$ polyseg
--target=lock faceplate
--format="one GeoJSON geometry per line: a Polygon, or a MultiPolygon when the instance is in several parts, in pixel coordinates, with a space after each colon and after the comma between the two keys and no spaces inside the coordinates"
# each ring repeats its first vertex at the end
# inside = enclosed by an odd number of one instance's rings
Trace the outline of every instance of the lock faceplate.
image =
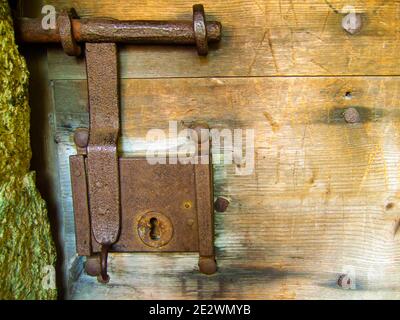
{"type": "MultiPolygon", "coordinates": [[[[110,247],[110,252],[204,252],[203,256],[210,256],[214,254],[213,241],[213,219],[212,194],[211,165],[197,164],[184,164],[168,165],[160,164],[150,165],[145,158],[119,158],[120,178],[121,208],[121,229],[118,241],[110,247]],[[158,229],[152,237],[152,218],[158,229]],[[205,171],[198,175],[199,167],[203,167],[205,171]]],[[[78,254],[85,255],[101,252],[101,246],[96,240],[87,225],[90,220],[88,210],[81,210],[82,204],[88,201],[86,194],[82,193],[86,186],[85,163],[77,160],[83,155],[71,156],[70,161],[75,210],[75,221],[85,221],[85,228],[77,228],[77,242],[78,254]],[[73,173],[84,172],[78,176],[73,173]]]]}
{"type": "MultiPolygon", "coordinates": [[[[212,165],[200,164],[201,158],[197,155],[199,164],[153,165],[148,163],[145,158],[119,158],[121,206],[121,227],[118,241],[109,247],[109,252],[199,252],[201,262],[205,259],[214,266],[214,237],[212,175],[212,165]]],[[[91,232],[89,210],[85,209],[89,203],[88,194],[83,192],[87,189],[87,164],[84,160],[84,155],[71,156],[70,161],[75,219],[77,223],[84,221],[84,226],[77,225],[77,249],[79,255],[90,255],[101,253],[102,246],[96,240],[91,232]]],[[[199,270],[205,273],[202,269],[202,262],[199,270]]]]}

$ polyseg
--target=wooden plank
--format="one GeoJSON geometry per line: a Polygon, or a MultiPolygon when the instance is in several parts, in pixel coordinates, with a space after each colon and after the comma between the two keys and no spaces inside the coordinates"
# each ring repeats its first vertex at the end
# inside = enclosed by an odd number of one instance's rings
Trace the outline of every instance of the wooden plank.
{"type": "MultiPolygon", "coordinates": [[[[363,0],[348,1],[342,0],[314,0],[310,1],[290,0],[245,0],[225,1],[203,0],[208,18],[221,21],[223,25],[223,41],[211,50],[208,58],[199,58],[194,48],[155,46],[123,46],[120,53],[122,78],[230,76],[316,75],[400,75],[400,66],[398,62],[400,5],[399,1],[363,0]],[[343,7],[352,4],[356,11],[363,15],[364,26],[359,34],[350,35],[342,29],[341,24],[343,7]]],[[[74,6],[82,17],[91,16],[108,16],[120,19],[191,19],[192,1],[151,0],[142,2],[117,0],[78,1],[68,0],[50,0],[49,2],[58,9],[74,6]]],[[[51,49],[49,56],[49,70],[51,79],[82,79],[86,78],[83,60],[66,56],[61,49],[51,49]]]]}
{"type": "MultiPolygon", "coordinates": [[[[208,122],[212,128],[255,129],[255,171],[250,175],[238,175],[236,165],[217,164],[214,168],[215,195],[230,197],[232,201],[226,213],[215,213],[216,251],[219,273],[209,277],[197,273],[197,255],[187,254],[172,255],[150,254],[113,254],[110,260],[111,284],[105,287],[98,285],[95,280],[83,275],[74,287],[74,298],[188,299],[235,298],[383,298],[400,299],[399,228],[400,215],[399,170],[400,163],[399,114],[400,77],[284,78],[238,78],[123,80],[121,84],[122,139],[120,150],[125,156],[143,154],[148,143],[145,139],[148,130],[156,128],[168,130],[168,121],[177,120],[181,127],[195,120],[208,122]],[[355,290],[343,290],[336,285],[339,275],[348,272],[356,274],[355,290]],[[358,108],[361,118],[360,124],[347,124],[342,113],[349,107],[358,108]]],[[[88,125],[84,102],[87,94],[85,81],[55,81],[54,90],[57,109],[57,135],[59,143],[60,173],[65,212],[73,222],[67,157],[74,152],[72,133],[74,128],[88,125]]]]}
{"type": "MultiPolygon", "coordinates": [[[[133,256],[124,254],[117,255],[113,254],[110,257],[110,272],[112,279],[109,285],[105,286],[98,283],[95,278],[84,276],[75,284],[73,299],[98,299],[102,300],[117,299],[132,299],[136,300],[147,299],[174,299],[178,300],[193,299],[209,300],[214,299],[359,299],[399,299],[398,280],[392,275],[393,285],[389,285],[386,281],[380,286],[380,277],[379,270],[355,268],[357,276],[358,287],[354,290],[344,290],[337,287],[335,279],[339,276],[334,266],[329,271],[323,266],[319,267],[318,262],[314,261],[314,273],[295,267],[302,258],[293,257],[291,261],[280,261],[273,264],[255,265],[239,264],[234,265],[228,260],[219,260],[219,272],[212,276],[200,275],[196,269],[197,257],[192,255],[171,255],[167,256],[137,254],[133,256]]],[[[385,272],[397,271],[389,268],[385,272]]],[[[267,250],[266,255],[271,252],[267,250]]]]}

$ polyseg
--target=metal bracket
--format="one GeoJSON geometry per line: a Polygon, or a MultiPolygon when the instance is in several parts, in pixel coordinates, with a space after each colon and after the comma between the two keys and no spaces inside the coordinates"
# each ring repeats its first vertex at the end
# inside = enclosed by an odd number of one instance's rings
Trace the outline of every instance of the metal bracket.
{"type": "MultiPolygon", "coordinates": [[[[199,252],[199,270],[206,274],[212,274],[217,271],[213,241],[214,233],[213,210],[213,187],[211,154],[201,152],[200,144],[193,163],[199,164],[152,165],[142,158],[118,158],[117,146],[120,129],[117,48],[115,42],[108,42],[109,37],[105,35],[103,40],[96,32],[97,37],[95,43],[86,43],[85,53],[87,70],[89,99],[90,129],[77,129],[74,139],[77,147],[78,155],[70,157],[70,167],[76,230],[77,251],[79,255],[89,256],[86,266],[87,274],[98,275],[98,281],[108,283],[107,264],[108,252],[199,252]],[[202,164],[201,157],[208,157],[208,164],[202,164]]],[[[190,36],[186,38],[186,43],[196,44],[199,55],[206,55],[208,51],[208,42],[216,37],[216,29],[220,34],[221,27],[219,23],[206,24],[203,5],[194,5],[193,10],[193,21],[190,36]]],[[[64,30],[61,41],[68,54],[78,53],[74,33],[74,20],[64,15],[57,20],[65,24],[60,30],[64,30]]],[[[159,22],[165,32],[156,39],[161,43],[182,43],[182,30],[188,31],[186,22],[171,22],[171,30],[167,32],[166,23],[159,22]],[[171,36],[176,32],[176,40],[171,36]]],[[[153,32],[158,22],[141,22],[141,35],[153,32]]],[[[89,36],[96,24],[92,24],[92,29],[84,28],[91,22],[81,23],[80,37],[89,36]]],[[[108,20],[111,24],[118,25],[116,20],[108,20]]],[[[106,35],[108,30],[99,28],[106,35]]],[[[135,22],[124,22],[131,26],[135,22]]],[[[127,39],[133,39],[131,34],[127,39]]],[[[103,26],[108,24],[102,21],[103,26]]]]}
{"type": "MultiPolygon", "coordinates": [[[[217,21],[206,22],[203,5],[193,5],[193,21],[121,21],[113,19],[93,18],[79,19],[74,9],[64,11],[57,17],[57,29],[43,30],[41,19],[16,18],[15,28],[17,39],[24,43],[60,43],[67,55],[78,56],[82,53],[80,45],[85,44],[89,99],[90,129],[77,129],[74,138],[78,154],[70,157],[70,164],[73,202],[75,218],[77,253],[87,257],[86,272],[91,275],[97,275],[100,282],[108,283],[107,264],[108,252],[199,252],[199,270],[207,275],[216,272],[216,265],[213,242],[214,233],[212,163],[188,165],[150,165],[145,159],[133,158],[119,158],[117,149],[120,130],[117,43],[196,45],[199,56],[207,56],[209,43],[220,41],[222,25],[217,21]]],[[[206,157],[211,158],[210,154],[204,152],[200,155],[200,144],[197,158],[206,157]]]]}

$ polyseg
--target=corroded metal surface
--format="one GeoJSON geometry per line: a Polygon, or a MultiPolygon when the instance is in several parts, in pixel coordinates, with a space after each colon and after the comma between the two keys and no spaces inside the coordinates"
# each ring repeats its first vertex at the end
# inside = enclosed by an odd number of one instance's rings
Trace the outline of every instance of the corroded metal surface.
{"type": "MultiPolygon", "coordinates": [[[[75,22],[76,28],[74,32],[76,39],[80,42],[104,42],[139,43],[170,44],[195,44],[196,35],[191,21],[121,21],[109,19],[82,19],[75,22]]],[[[206,41],[215,42],[219,41],[221,34],[221,25],[217,22],[208,22],[206,26],[209,33],[206,41]]]]}
{"type": "Polygon", "coordinates": [[[76,16],[75,10],[71,9],[70,11],[64,10],[61,12],[57,19],[57,23],[59,31],[61,43],[65,53],[71,56],[79,56],[81,53],[81,49],[77,43],[74,37],[72,27],[72,18],[76,16]]]}
{"type": "Polygon", "coordinates": [[[96,254],[97,255],[87,256],[85,264],[85,272],[89,275],[94,277],[95,276],[97,277],[101,272],[100,260],[100,256],[96,254]]]}
{"type": "MultiPolygon", "coordinates": [[[[207,164],[185,165],[181,164],[173,165],[150,165],[145,158],[119,158],[121,203],[121,231],[118,240],[108,248],[112,252],[200,252],[199,267],[202,273],[211,274],[216,271],[213,239],[214,233],[213,227],[212,186],[212,166],[207,164]],[[158,230],[151,227],[159,228],[158,230]]],[[[91,253],[101,253],[104,248],[92,235],[92,244],[91,253]]],[[[102,266],[106,269],[107,252],[103,252],[102,266]]],[[[74,189],[74,199],[79,199],[80,195],[74,189]]],[[[74,212],[78,216],[84,214],[84,210],[74,212]]],[[[77,228],[77,233],[86,231],[77,228]]]]}
{"type": "Polygon", "coordinates": [[[214,249],[214,222],[213,185],[213,181],[212,158],[208,148],[204,148],[205,144],[203,139],[200,138],[198,146],[198,156],[202,159],[195,167],[195,184],[197,207],[198,229],[200,242],[199,243],[199,253],[200,257],[199,262],[199,268],[200,272],[210,275],[216,272],[217,268],[214,249]]]}
{"type": "MultiPolygon", "coordinates": [[[[208,199],[200,198],[199,195],[211,195],[211,179],[205,179],[205,183],[198,187],[195,176],[198,165],[150,165],[145,158],[119,158],[120,173],[121,211],[121,232],[117,242],[110,247],[110,251],[115,252],[198,252],[201,246],[203,258],[210,257],[214,260],[213,237],[213,232],[211,228],[208,232],[199,226],[200,221],[208,220],[212,224],[213,211],[211,206],[207,212],[201,202],[211,202],[212,198],[208,199]],[[156,219],[155,224],[159,231],[152,229],[151,219],[156,219]],[[199,217],[200,213],[207,217],[199,217]]],[[[91,253],[100,253],[102,248],[92,234],[92,246],[91,253]]],[[[88,217],[83,209],[75,211],[77,222],[88,217]]],[[[81,199],[82,195],[78,193],[84,189],[73,189],[74,199],[81,199]]],[[[206,177],[211,175],[211,166],[204,165],[206,177]]],[[[88,232],[77,227],[77,233],[84,232],[85,236],[88,232]]],[[[91,249],[87,245],[86,250],[91,249]]]]}
{"type": "Polygon", "coordinates": [[[44,30],[41,24],[41,19],[36,19],[22,18],[16,19],[16,34],[19,41],[29,43],[63,43],[64,48],[67,48],[67,52],[73,53],[77,50],[76,43],[132,43],[155,44],[174,44],[197,45],[199,54],[203,55],[207,54],[208,48],[208,43],[220,41],[222,27],[220,23],[215,21],[206,22],[203,5],[195,5],[193,8],[193,21],[123,21],[105,18],[86,18],[80,19],[72,18],[71,20],[63,14],[58,19],[58,24],[56,29],[44,30]]]}
{"type": "Polygon", "coordinates": [[[99,281],[106,283],[110,280],[107,274],[107,260],[109,247],[118,240],[120,229],[120,198],[119,171],[117,149],[119,134],[119,96],[117,50],[115,43],[101,43],[97,44],[86,44],[86,61],[88,82],[90,126],[89,142],[87,149],[87,167],[91,229],[96,242],[102,245],[100,258],[101,266],[101,273],[99,277],[99,281]]]}
{"type": "Polygon", "coordinates": [[[119,134],[119,106],[117,68],[117,52],[115,44],[86,44],[86,57],[88,81],[90,124],[89,144],[87,148],[88,158],[88,176],[90,212],[93,235],[96,241],[103,245],[110,245],[117,241],[119,235],[120,223],[119,169],[118,168],[117,145],[119,134]]]}
{"type": "Polygon", "coordinates": [[[197,4],[193,6],[193,27],[198,54],[202,56],[204,56],[208,54],[208,49],[207,30],[205,16],[204,8],[201,4],[197,4]]]}
{"type": "Polygon", "coordinates": [[[42,18],[36,19],[23,17],[19,17],[14,19],[15,33],[16,37],[19,42],[26,43],[61,43],[61,38],[58,25],[56,29],[49,29],[47,30],[42,27],[42,18]]]}
{"type": "MultiPolygon", "coordinates": [[[[198,230],[194,170],[195,165],[166,165],[160,164],[150,165],[145,158],[120,158],[121,218],[121,231],[119,239],[109,250],[116,252],[198,252],[199,243],[198,230]],[[150,227],[142,224],[149,221],[153,218],[157,219],[155,227],[164,228],[155,230],[150,227]],[[161,241],[150,240],[153,235],[156,240],[158,236],[161,241]],[[151,235],[152,230],[156,234],[151,235]]],[[[94,243],[93,252],[98,252],[102,248],[94,243]]]]}
{"type": "Polygon", "coordinates": [[[78,155],[79,154],[86,155],[87,153],[87,149],[89,138],[89,130],[85,128],[79,128],[75,130],[74,135],[74,142],[76,146],[78,155]]]}
{"type": "Polygon", "coordinates": [[[71,187],[72,185],[74,215],[76,235],[76,250],[79,255],[88,256],[91,254],[91,233],[88,200],[88,192],[86,178],[85,157],[81,155],[70,156],[71,187]]]}
{"type": "Polygon", "coordinates": [[[230,200],[229,199],[222,196],[219,196],[214,203],[214,207],[215,211],[220,212],[224,212],[228,209],[230,202],[230,200]]]}

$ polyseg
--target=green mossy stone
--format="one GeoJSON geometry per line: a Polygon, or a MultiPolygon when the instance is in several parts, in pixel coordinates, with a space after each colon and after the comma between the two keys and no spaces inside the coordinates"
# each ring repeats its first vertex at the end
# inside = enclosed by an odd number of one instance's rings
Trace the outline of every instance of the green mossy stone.
{"type": "Polygon", "coordinates": [[[54,267],[56,259],[55,247],[51,235],[46,206],[35,185],[35,173],[29,171],[31,155],[29,131],[30,111],[28,103],[28,73],[25,61],[19,53],[15,43],[13,26],[10,11],[7,0],[0,0],[0,299],[53,299],[57,298],[57,292],[54,288],[54,267]]]}

